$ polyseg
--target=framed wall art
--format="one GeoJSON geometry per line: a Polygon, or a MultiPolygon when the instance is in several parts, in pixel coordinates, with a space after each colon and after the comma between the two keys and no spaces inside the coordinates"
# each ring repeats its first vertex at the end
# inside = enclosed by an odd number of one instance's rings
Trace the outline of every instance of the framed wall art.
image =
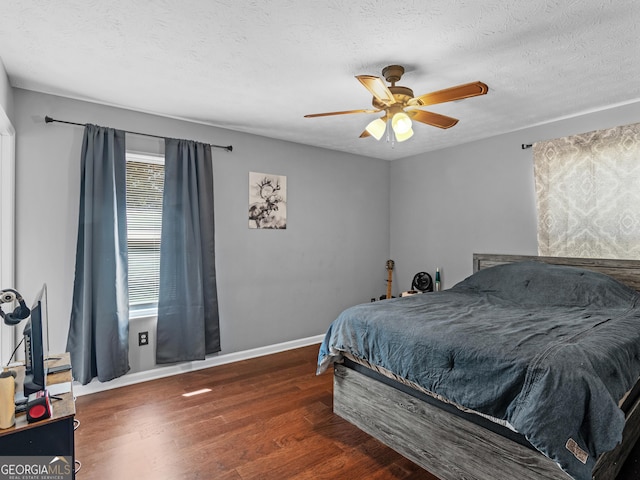
{"type": "Polygon", "coordinates": [[[249,172],[249,208],[248,210],[249,228],[254,229],[286,229],[287,223],[287,181],[286,176],[253,172],[249,172]]]}

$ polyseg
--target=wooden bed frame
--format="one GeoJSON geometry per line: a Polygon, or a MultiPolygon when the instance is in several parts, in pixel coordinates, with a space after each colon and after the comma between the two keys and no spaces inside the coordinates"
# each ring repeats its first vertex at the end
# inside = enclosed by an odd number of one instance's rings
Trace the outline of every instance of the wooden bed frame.
{"type": "MultiPolygon", "coordinates": [[[[547,457],[536,451],[419,399],[340,364],[334,366],[334,412],[443,480],[538,480],[542,479],[565,480],[572,478],[547,457]]],[[[505,255],[473,254],[474,271],[501,264],[530,260],[554,264],[577,266],[607,274],[640,291],[640,261],[630,260],[588,259],[505,255]]],[[[613,450],[600,456],[593,471],[593,480],[614,480],[623,463],[640,436],[640,397],[628,410],[622,443],[613,450]]]]}

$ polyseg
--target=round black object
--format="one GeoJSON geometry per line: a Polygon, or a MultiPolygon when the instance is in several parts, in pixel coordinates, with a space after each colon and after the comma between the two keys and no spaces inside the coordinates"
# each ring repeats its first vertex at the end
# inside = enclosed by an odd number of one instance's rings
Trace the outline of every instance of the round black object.
{"type": "Polygon", "coordinates": [[[412,290],[417,290],[423,292],[433,292],[433,284],[432,277],[426,272],[418,272],[414,277],[412,283],[412,290]]]}

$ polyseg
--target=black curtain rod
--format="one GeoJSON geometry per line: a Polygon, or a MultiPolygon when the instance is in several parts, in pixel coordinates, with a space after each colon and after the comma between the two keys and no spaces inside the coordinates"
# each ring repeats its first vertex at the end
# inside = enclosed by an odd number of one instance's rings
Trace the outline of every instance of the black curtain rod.
{"type": "Polygon", "coordinates": [[[522,144],[521,148],[524,150],[524,149],[528,149],[532,147],[532,144],[522,144]]]}
{"type": "MultiPolygon", "coordinates": [[[[45,116],[45,123],[50,123],[54,122],[80,126],[85,126],[88,124],[84,124],[73,122],[55,119],[49,116],[45,116]]],[[[167,138],[157,135],[128,131],[125,130],[126,133],[156,138],[161,138],[159,139],[167,138]]],[[[234,149],[232,145],[224,146],[212,144],[208,144],[212,147],[226,150],[230,152],[234,149]]]]}

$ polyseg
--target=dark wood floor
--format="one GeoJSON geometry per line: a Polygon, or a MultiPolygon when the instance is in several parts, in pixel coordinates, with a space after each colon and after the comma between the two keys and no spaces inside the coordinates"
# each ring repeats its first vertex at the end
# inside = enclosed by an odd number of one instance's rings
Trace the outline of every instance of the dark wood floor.
{"type": "MultiPolygon", "coordinates": [[[[312,346],[281,353],[81,397],[77,399],[77,418],[81,423],[75,434],[76,458],[83,464],[77,476],[79,480],[143,479],[165,480],[184,479],[231,480],[266,479],[438,480],[430,474],[332,413],[332,374],[314,375],[318,346],[312,346]],[[209,387],[211,392],[185,398],[182,394],[209,387]]],[[[636,448],[618,480],[640,480],[640,448],[636,448]]]]}

